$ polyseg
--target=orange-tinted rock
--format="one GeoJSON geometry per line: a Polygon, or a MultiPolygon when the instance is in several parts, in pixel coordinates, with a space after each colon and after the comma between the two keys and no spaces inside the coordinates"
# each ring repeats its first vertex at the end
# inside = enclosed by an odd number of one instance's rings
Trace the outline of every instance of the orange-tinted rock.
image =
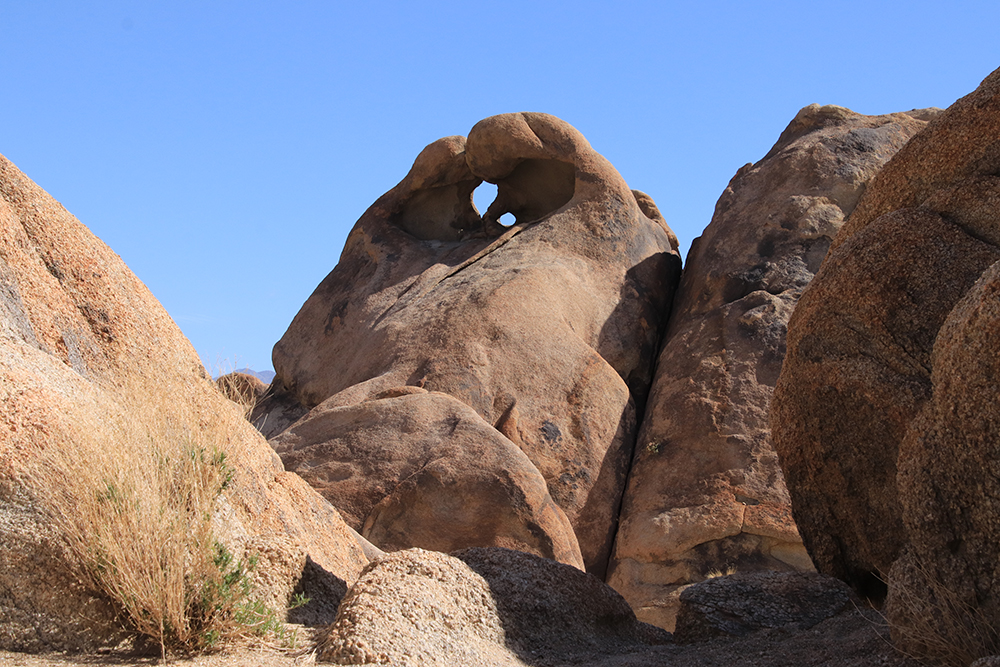
{"type": "MultiPolygon", "coordinates": [[[[526,454],[546,481],[550,494],[574,526],[588,571],[604,573],[636,430],[636,402],[644,402],[662,322],[667,313],[680,262],[663,223],[649,218],[619,174],[570,125],[546,114],[524,113],[491,117],[474,126],[468,138],[450,137],[431,144],[418,156],[410,173],[362,216],[349,237],[339,263],[308,299],[274,350],[276,395],[257,412],[258,418],[276,404],[288,415],[296,403],[309,410],[323,402],[329,408],[354,405],[395,387],[409,385],[446,393],[466,404],[526,454]],[[472,190],[483,178],[497,184],[498,198],[481,220],[472,203],[472,190]],[[518,222],[506,230],[497,221],[504,212],[514,213],[518,222]]],[[[269,438],[280,431],[263,427],[269,438]]]]}
{"type": "Polygon", "coordinates": [[[786,324],[800,295],[818,269],[834,236],[874,174],[925,122],[907,114],[864,116],[840,107],[812,105],[801,110],[763,160],[739,169],[720,199],[710,226],[692,245],[671,318],[637,446],[617,538],[610,583],[632,603],[640,619],[672,629],[680,586],[703,580],[712,571],[807,570],[812,568],[792,518],[791,505],[770,436],[769,413],[771,396],[785,353],[786,324]]]}
{"type": "Polygon", "coordinates": [[[990,264],[1000,259],[1000,249],[980,242],[934,213],[919,209],[903,209],[870,223],[830,255],[790,322],[788,358],[779,383],[772,418],[775,439],[794,503],[796,521],[819,571],[842,578],[867,595],[889,569],[906,540],[896,490],[896,462],[899,444],[914,417],[931,394],[930,365],[932,348],[938,330],[954,305],[990,264]]]}
{"type": "Polygon", "coordinates": [[[529,552],[584,568],[576,538],[564,513],[551,499],[544,479],[525,454],[466,405],[448,395],[405,386],[382,397],[347,406],[327,408],[323,403],[271,442],[289,469],[299,474],[342,512],[348,523],[370,541],[389,551],[418,547],[447,553],[468,546],[500,546],[529,552]]]}
{"type": "Polygon", "coordinates": [[[76,579],[64,538],[39,501],[39,492],[50,480],[42,462],[55,451],[70,451],[157,467],[149,446],[145,419],[157,411],[174,430],[163,437],[191,437],[196,444],[204,433],[221,438],[211,443],[225,452],[234,477],[218,501],[216,535],[237,554],[259,553],[262,570],[257,582],[264,602],[282,608],[310,559],[332,580],[351,581],[367,561],[359,543],[334,509],[298,477],[285,472],[273,451],[211,383],[192,348],[165,311],[122,261],[68,212],[4,158],[0,157],[0,405],[0,595],[0,647],[19,650],[75,650],[111,642],[120,626],[111,607],[95,597],[76,579]],[[123,423],[139,439],[119,439],[123,423]]]}

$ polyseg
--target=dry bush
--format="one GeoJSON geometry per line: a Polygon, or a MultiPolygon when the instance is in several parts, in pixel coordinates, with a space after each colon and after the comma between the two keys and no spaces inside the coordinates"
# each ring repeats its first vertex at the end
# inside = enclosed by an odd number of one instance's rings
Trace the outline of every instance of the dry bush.
{"type": "Polygon", "coordinates": [[[709,571],[705,575],[705,580],[729,576],[735,574],[737,571],[737,567],[733,565],[727,565],[724,569],[720,567],[709,571]]]}
{"type": "Polygon", "coordinates": [[[275,613],[253,599],[248,575],[254,561],[240,562],[214,537],[212,520],[221,495],[232,479],[233,471],[226,462],[231,448],[226,419],[202,419],[164,401],[132,399],[127,405],[107,406],[105,420],[77,418],[58,446],[44,449],[34,475],[35,491],[61,532],[77,562],[80,578],[119,608],[125,625],[160,645],[161,652],[193,653],[211,649],[248,633],[278,629],[275,613]]]}
{"type": "Polygon", "coordinates": [[[970,603],[926,568],[909,564],[904,575],[897,562],[889,577],[890,596],[887,602],[886,613],[894,643],[901,652],[926,664],[948,667],[967,667],[979,658],[1000,654],[1000,620],[988,610],[970,603]]]}
{"type": "Polygon", "coordinates": [[[268,395],[269,386],[257,377],[234,371],[219,376],[215,381],[216,387],[227,399],[235,403],[240,409],[244,417],[249,421],[252,413],[258,404],[268,395]]]}

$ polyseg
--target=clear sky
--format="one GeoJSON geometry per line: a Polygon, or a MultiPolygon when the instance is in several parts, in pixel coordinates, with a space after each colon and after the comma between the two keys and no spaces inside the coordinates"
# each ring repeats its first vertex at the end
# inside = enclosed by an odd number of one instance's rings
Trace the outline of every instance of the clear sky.
{"type": "Polygon", "coordinates": [[[443,136],[466,133],[482,117],[513,111],[544,111],[574,124],[632,186],[651,194],[686,249],[711,219],[715,202],[738,167],[762,158],[798,109],[813,102],[846,106],[867,115],[952,104],[1000,65],[1000,1],[697,2],[372,2],[304,1],[266,2],[102,0],[98,2],[0,0],[0,150],[115,250],[161,301],[210,369],[271,368],[270,351],[308,295],[336,263],[350,228],[370,204],[402,178],[423,146],[443,136]]]}

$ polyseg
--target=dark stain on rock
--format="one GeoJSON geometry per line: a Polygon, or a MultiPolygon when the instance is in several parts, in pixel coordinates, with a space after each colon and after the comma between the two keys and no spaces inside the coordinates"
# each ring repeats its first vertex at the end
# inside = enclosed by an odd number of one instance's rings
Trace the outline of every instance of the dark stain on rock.
{"type": "Polygon", "coordinates": [[[540,429],[545,440],[550,443],[558,443],[561,439],[562,434],[558,426],[550,421],[546,420],[543,424],[540,429]]]}
{"type": "Polygon", "coordinates": [[[738,274],[730,276],[723,290],[723,298],[726,303],[731,303],[755,291],[767,289],[767,277],[772,265],[765,262],[757,265],[738,274]]]}

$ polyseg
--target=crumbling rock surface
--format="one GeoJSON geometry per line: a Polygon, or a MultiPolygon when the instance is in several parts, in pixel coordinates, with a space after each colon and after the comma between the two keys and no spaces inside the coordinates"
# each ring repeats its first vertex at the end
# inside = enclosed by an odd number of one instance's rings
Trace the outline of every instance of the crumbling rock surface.
{"type": "Polygon", "coordinates": [[[637,408],[645,402],[662,325],[668,313],[680,265],[674,239],[649,198],[632,192],[611,165],[569,124],[546,114],[522,113],[490,117],[474,126],[468,137],[447,137],[424,148],[406,177],[368,209],[349,236],[339,263],[310,296],[274,349],[273,394],[253,416],[270,439],[318,405],[325,411],[356,405],[398,387],[409,386],[447,394],[464,403],[526,455],[544,479],[550,495],[572,524],[588,571],[603,576],[609,555],[637,426],[637,408]],[[472,202],[472,191],[483,179],[497,184],[498,197],[481,219],[472,202]],[[508,211],[517,221],[508,228],[497,222],[508,211]]]}
{"type": "Polygon", "coordinates": [[[487,582],[460,561],[441,553],[411,549],[391,554],[369,565],[344,599],[336,619],[321,641],[317,656],[319,661],[341,664],[389,664],[403,666],[434,665],[523,665],[505,646],[505,633],[487,582]]]}
{"type": "Polygon", "coordinates": [[[816,573],[763,572],[741,573],[715,578],[687,587],[680,595],[681,605],[673,638],[678,642],[687,643],[703,641],[719,636],[743,636],[762,629],[788,627],[804,630],[838,614],[846,608],[852,599],[850,588],[840,580],[816,573]]]}
{"type": "Polygon", "coordinates": [[[395,552],[369,565],[343,602],[338,617],[321,643],[318,659],[338,664],[453,665],[539,665],[589,663],[669,641],[669,634],[637,622],[627,603],[609,587],[594,577],[573,568],[517,551],[478,548],[458,552],[452,556],[416,549],[395,552]]]}
{"type": "Polygon", "coordinates": [[[357,540],[333,508],[297,476],[285,472],[277,456],[212,384],[193,349],[158,302],[110,249],[6,159],[0,156],[0,406],[0,635],[0,647],[23,651],[88,650],[120,638],[116,608],[82,584],[63,536],[38,492],[53,481],[45,464],[58,451],[138,462],[137,467],[162,465],[149,451],[145,418],[158,411],[161,417],[178,416],[177,430],[163,437],[214,433],[232,471],[231,483],[218,499],[216,537],[239,557],[255,552],[261,564],[256,580],[259,598],[282,613],[289,594],[299,583],[308,559],[346,587],[368,560],[357,540]],[[135,423],[135,440],[121,439],[117,425],[135,423]],[[133,407],[145,410],[142,414],[127,414],[133,407]]]}
{"type": "MultiPolygon", "coordinates": [[[[1000,649],[994,635],[986,630],[1000,611],[1000,588],[997,583],[1000,531],[1000,478],[996,475],[1000,454],[1000,270],[1000,261],[992,265],[952,310],[939,332],[932,352],[932,395],[910,424],[899,446],[897,481],[903,521],[907,531],[907,543],[890,570],[887,616],[894,626],[894,637],[900,649],[912,654],[940,657],[940,639],[947,639],[974,656],[985,656],[1000,649]]],[[[996,221],[1000,224],[1000,207],[994,207],[996,221]]]]}
{"type": "Polygon", "coordinates": [[[681,587],[704,579],[711,571],[808,570],[812,567],[792,519],[791,505],[770,435],[769,414],[771,397],[785,354],[786,324],[803,290],[818,269],[829,246],[868,183],[886,161],[926,124],[920,112],[865,116],[840,107],[811,105],[800,111],[765,158],[738,171],[719,200],[712,223],[692,245],[657,366],[657,372],[636,447],[608,581],[631,602],[640,619],[672,630],[681,587]]]}
{"type": "Polygon", "coordinates": [[[535,656],[543,659],[573,662],[583,657],[593,659],[599,656],[633,651],[638,647],[665,644],[671,640],[670,634],[661,629],[638,621],[627,602],[612,588],[593,576],[531,555],[505,549],[472,548],[452,553],[489,584],[505,629],[507,646],[528,660],[535,656]]]}

